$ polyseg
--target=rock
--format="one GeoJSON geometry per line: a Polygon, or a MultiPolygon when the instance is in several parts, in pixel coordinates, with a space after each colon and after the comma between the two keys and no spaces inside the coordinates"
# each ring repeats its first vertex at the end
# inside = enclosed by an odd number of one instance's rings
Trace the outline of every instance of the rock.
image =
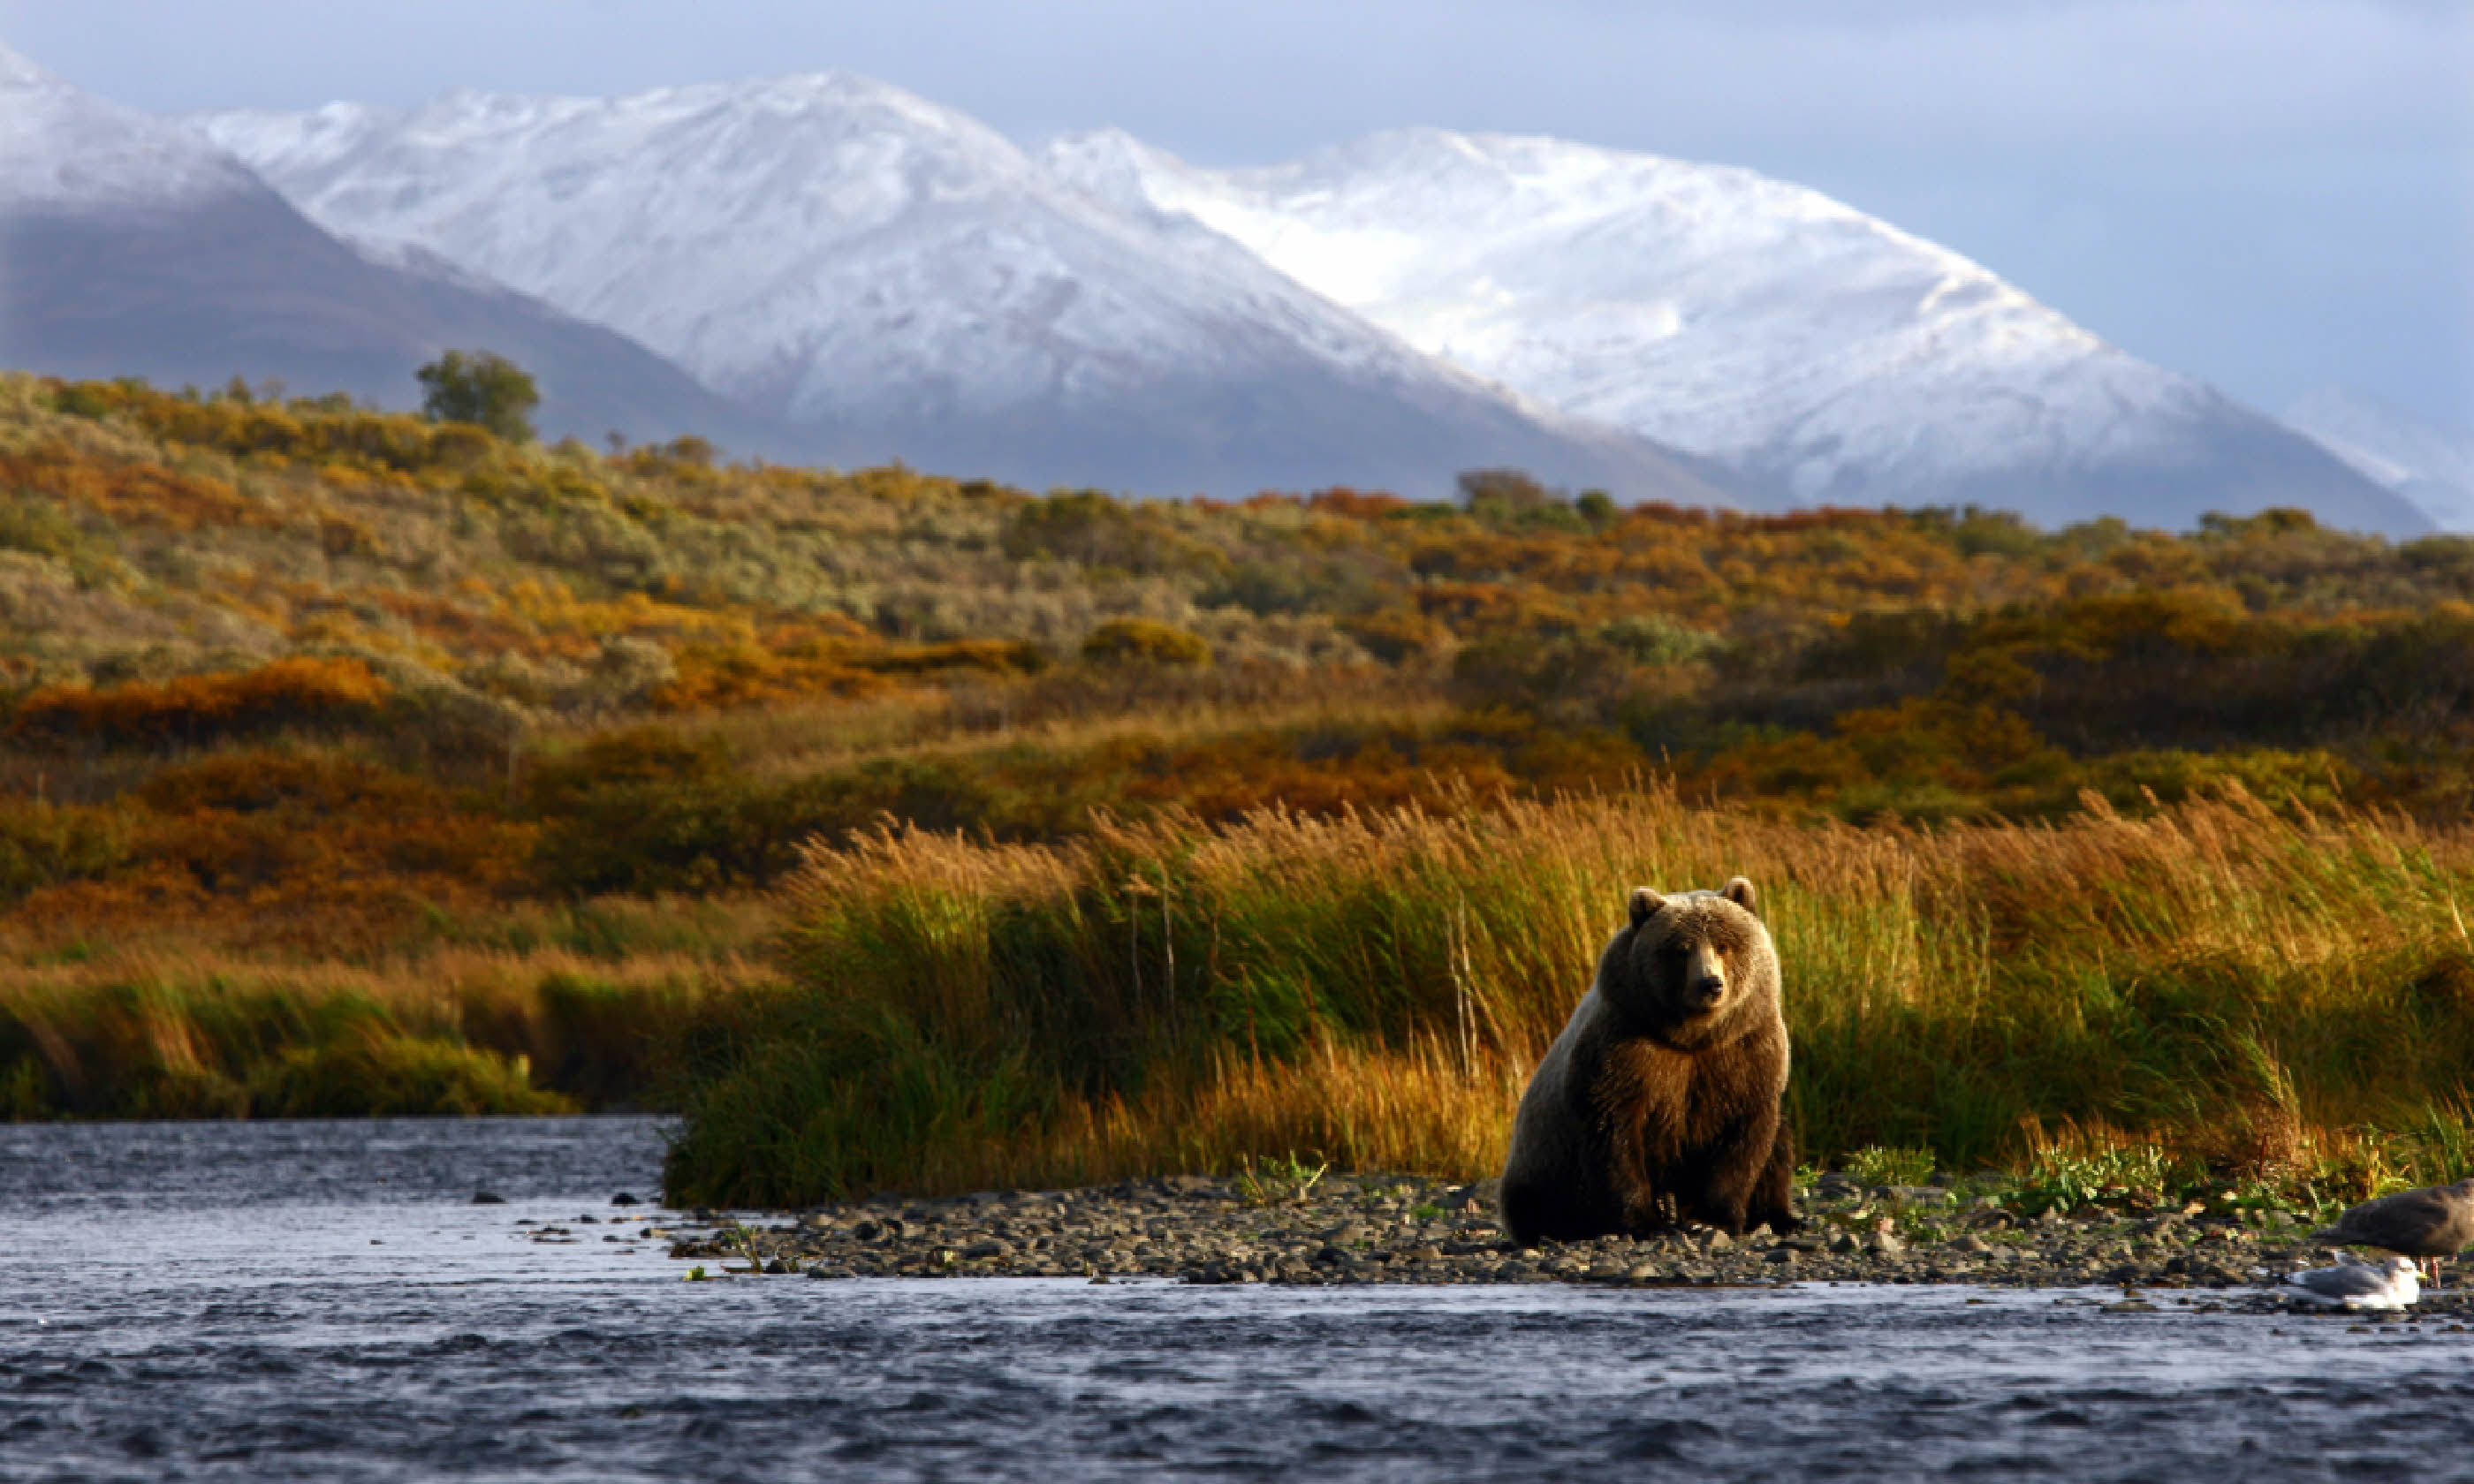
{"type": "Polygon", "coordinates": [[[621,1191],[614,1195],[610,1203],[614,1207],[631,1207],[643,1204],[636,1196],[629,1192],[621,1191]]]}
{"type": "Polygon", "coordinates": [[[1979,1236],[1971,1233],[1963,1236],[1949,1244],[1955,1251],[1972,1254],[1985,1254],[1993,1251],[1993,1247],[1979,1236]]]}
{"type": "Polygon", "coordinates": [[[496,1205],[507,1205],[506,1198],[498,1194],[485,1190],[476,1190],[468,1204],[475,1206],[496,1205]]]}
{"type": "Polygon", "coordinates": [[[1865,1251],[1878,1256],[1893,1257],[1903,1255],[1906,1250],[1906,1244],[1894,1233],[1885,1232],[1876,1234],[1866,1245],[1865,1251]]]}
{"type": "Polygon", "coordinates": [[[968,1245],[961,1250],[961,1257],[970,1260],[1001,1259],[1012,1257],[1014,1249],[1011,1244],[1002,1239],[994,1238],[985,1238],[968,1245]]]}
{"type": "Polygon", "coordinates": [[[1798,1260],[1799,1253],[1792,1247],[1781,1246],[1771,1250],[1764,1255],[1764,1261],[1773,1264],[1792,1264],[1798,1260]]]}

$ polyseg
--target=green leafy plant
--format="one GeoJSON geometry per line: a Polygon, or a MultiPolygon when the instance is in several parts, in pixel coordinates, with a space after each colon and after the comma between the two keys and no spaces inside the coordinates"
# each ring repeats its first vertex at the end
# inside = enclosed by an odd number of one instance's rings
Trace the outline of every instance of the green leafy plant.
{"type": "Polygon", "coordinates": [[[2021,1209],[2034,1214],[2049,1209],[2072,1210],[2083,1206],[2155,1200],[2205,1174],[2161,1146],[2147,1142],[2089,1148],[2045,1143],[2035,1148],[2013,1199],[2021,1209]]]}
{"type": "Polygon", "coordinates": [[[1920,1185],[1928,1183],[1936,1167],[1936,1158],[1932,1149],[1870,1145],[1846,1156],[1843,1167],[1846,1173],[1865,1186],[1920,1185]]]}
{"type": "Polygon", "coordinates": [[[1294,1153],[1260,1160],[1247,1155],[1235,1185],[1242,1204],[1258,1207],[1302,1203],[1329,1170],[1329,1163],[1318,1155],[1311,1166],[1294,1153]]]}

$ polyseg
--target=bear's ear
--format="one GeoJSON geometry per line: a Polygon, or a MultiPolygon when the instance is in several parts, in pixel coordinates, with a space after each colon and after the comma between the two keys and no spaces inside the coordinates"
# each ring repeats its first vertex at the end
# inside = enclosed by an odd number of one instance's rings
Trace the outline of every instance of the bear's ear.
{"type": "Polygon", "coordinates": [[[1637,926],[1661,910],[1665,904],[1665,898],[1646,886],[1634,889],[1629,899],[1629,912],[1631,924],[1637,926]]]}
{"type": "Polygon", "coordinates": [[[1746,877],[1739,875],[1731,879],[1722,890],[1721,897],[1758,917],[1758,911],[1757,892],[1752,882],[1746,877]]]}

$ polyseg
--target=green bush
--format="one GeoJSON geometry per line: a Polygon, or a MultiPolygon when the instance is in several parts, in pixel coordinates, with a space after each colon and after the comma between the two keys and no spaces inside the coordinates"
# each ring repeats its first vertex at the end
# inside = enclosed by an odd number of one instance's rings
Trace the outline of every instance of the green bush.
{"type": "Polygon", "coordinates": [[[577,1105],[569,1098],[532,1087],[528,1062],[440,1039],[362,1034],[323,1044],[288,1047],[254,1073],[250,1086],[251,1111],[258,1116],[324,1117],[452,1114],[529,1114],[573,1113],[577,1105]]]}
{"type": "Polygon", "coordinates": [[[1931,1148],[1868,1146],[1846,1155],[1841,1166],[1845,1173],[1866,1186],[1921,1185],[1929,1181],[1937,1166],[1936,1155],[1931,1148]]]}
{"type": "Polygon", "coordinates": [[[420,368],[416,374],[424,390],[424,413],[435,421],[471,423],[511,442],[529,442],[534,436],[531,415],[541,402],[538,389],[531,375],[494,352],[448,350],[440,358],[420,368]]]}

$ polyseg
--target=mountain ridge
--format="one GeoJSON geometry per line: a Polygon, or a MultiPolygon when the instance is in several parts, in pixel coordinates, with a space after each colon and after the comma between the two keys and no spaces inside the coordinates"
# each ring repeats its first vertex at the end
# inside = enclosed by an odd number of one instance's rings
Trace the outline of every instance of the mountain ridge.
{"type": "Polygon", "coordinates": [[[460,91],[400,112],[340,104],[303,114],[229,113],[193,118],[192,126],[250,162],[331,231],[424,247],[641,339],[702,378],[848,456],[973,466],[1028,483],[1125,483],[1238,494],[1268,487],[1370,483],[1437,495],[1472,464],[1517,464],[1555,483],[1604,485],[1629,497],[1734,505],[1735,493],[1645,439],[1531,405],[1459,369],[1439,363],[1184,219],[1093,199],[969,117],[876,81],[833,73],[652,90],[613,99],[530,98],[460,91]]]}
{"type": "Polygon", "coordinates": [[[1380,132],[1270,167],[1202,170],[1116,130],[1061,136],[1047,147],[1051,166],[1098,194],[1189,215],[1420,347],[1570,413],[1625,427],[1723,464],[1758,486],[1806,503],[1998,503],[2050,522],[2139,510],[2189,525],[2206,511],[2307,503],[2344,522],[2404,535],[2428,526],[2419,514],[2281,426],[2195,380],[2140,363],[1971,260],[1807,188],[1742,170],[1529,136],[1412,129],[1380,132]]]}
{"type": "Polygon", "coordinates": [[[1753,173],[1539,137],[1392,130],[1256,170],[1203,171],[1115,130],[1062,138],[1035,156],[957,110],[845,72],[680,86],[595,100],[458,91],[407,110],[354,106],[190,116],[185,147],[159,122],[87,99],[0,48],[0,104],[56,113],[0,175],[14,278],[0,310],[16,359],[74,372],[221,380],[215,360],[270,359],[365,395],[376,363],[459,340],[501,350],[544,374],[546,421],[575,421],[569,387],[631,429],[656,417],[755,452],[856,465],[900,459],[1028,483],[1217,493],[1346,485],[1438,496],[1468,467],[1522,467],[1549,483],[1690,505],[1983,504],[2053,525],[2111,515],[2187,529],[2204,514],[2299,504],[2333,523],[2405,537],[2431,528],[2416,492],[2192,379],[2138,362],[1966,258],[1810,190],[1753,173]],[[287,244],[279,271],[246,262],[252,230],[287,244]],[[212,284],[182,253],[182,237],[224,253],[212,284]],[[205,209],[185,227],[142,219],[205,209]]]}

